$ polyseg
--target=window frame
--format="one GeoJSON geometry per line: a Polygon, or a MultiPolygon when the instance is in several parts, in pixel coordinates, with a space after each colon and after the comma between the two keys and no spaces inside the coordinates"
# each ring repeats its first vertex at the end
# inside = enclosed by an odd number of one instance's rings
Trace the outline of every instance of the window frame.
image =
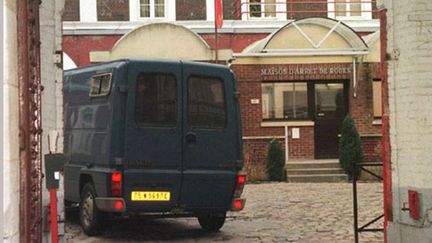
{"type": "Polygon", "coordinates": [[[105,72],[103,73],[98,73],[91,76],[90,80],[90,84],[89,97],[93,98],[98,97],[103,97],[108,96],[111,92],[112,84],[112,80],[113,76],[112,72],[105,72]],[[99,92],[98,94],[94,94],[92,93],[93,89],[93,85],[92,84],[96,77],[106,76],[107,74],[109,77],[109,85],[108,92],[104,93],[101,93],[101,82],[99,82],[99,92]]]}
{"type": "Polygon", "coordinates": [[[179,86],[177,85],[181,85],[178,80],[175,74],[171,72],[142,72],[138,73],[137,78],[135,82],[134,103],[133,115],[134,119],[133,119],[136,126],[140,128],[174,128],[178,127],[179,123],[179,102],[181,102],[181,100],[179,96],[179,86]],[[175,124],[172,126],[168,125],[164,126],[163,125],[155,126],[155,122],[150,125],[146,125],[146,123],[141,123],[137,121],[137,94],[138,78],[141,74],[148,75],[164,75],[172,77],[174,79],[176,87],[175,88],[176,102],[175,109],[175,124]]]}
{"type": "Polygon", "coordinates": [[[372,104],[373,110],[372,108],[374,120],[378,120],[382,119],[382,85],[382,80],[380,79],[373,79],[372,82],[372,104]],[[380,112],[378,116],[377,114],[377,110],[375,110],[375,102],[379,102],[376,100],[375,99],[375,88],[374,90],[375,85],[373,84],[378,83],[379,83],[379,101],[380,103],[378,104],[380,108],[379,109],[380,112]]]}
{"type": "Polygon", "coordinates": [[[150,17],[141,17],[140,13],[141,7],[140,0],[130,0],[129,5],[129,15],[130,21],[152,21],[156,22],[169,21],[175,21],[176,19],[176,1],[166,0],[164,0],[164,13],[165,17],[154,17],[155,2],[154,1],[156,0],[149,0],[150,6],[150,17]]]}
{"type": "Polygon", "coordinates": [[[299,83],[306,84],[307,104],[307,117],[305,118],[264,118],[263,115],[263,104],[261,104],[261,118],[263,122],[280,121],[313,121],[314,119],[314,86],[315,82],[298,80],[281,81],[269,80],[261,81],[261,103],[263,99],[262,85],[271,83],[272,84],[278,84],[276,83],[284,84],[289,83],[294,84],[299,83]]]}
{"type": "Polygon", "coordinates": [[[195,129],[217,130],[222,130],[227,128],[228,124],[228,108],[226,92],[226,85],[224,79],[221,78],[216,76],[206,75],[195,74],[191,74],[187,77],[186,82],[187,85],[185,97],[186,95],[186,105],[185,103],[186,111],[185,113],[186,117],[185,122],[187,127],[195,129]],[[193,77],[212,79],[215,79],[220,81],[222,85],[223,98],[224,108],[224,125],[220,127],[215,127],[205,126],[207,127],[199,126],[194,126],[190,125],[189,118],[189,80],[193,77]]]}
{"type": "MultiPolygon", "coordinates": [[[[250,3],[249,5],[250,0],[241,0],[241,12],[245,14],[241,14],[241,18],[243,21],[248,20],[287,20],[287,15],[286,10],[287,12],[287,6],[286,1],[280,0],[273,0],[278,4],[274,4],[276,5],[276,12],[280,12],[281,13],[276,13],[274,17],[267,17],[263,16],[264,12],[261,13],[261,17],[254,17],[249,13],[245,13],[250,11],[250,3]]],[[[261,7],[262,6],[266,5],[261,3],[261,7]]],[[[260,0],[261,2],[265,0],[260,0]]]]}
{"type": "MultiPolygon", "coordinates": [[[[360,16],[351,16],[351,12],[346,12],[344,16],[336,16],[336,13],[334,12],[336,8],[336,0],[328,0],[327,8],[328,10],[328,17],[331,18],[341,20],[372,20],[372,11],[371,13],[372,8],[372,4],[370,0],[360,0],[361,11],[360,16]]],[[[351,5],[350,5],[352,1],[358,1],[356,0],[345,0],[347,5],[346,6],[347,11],[349,11],[351,5]]]]}

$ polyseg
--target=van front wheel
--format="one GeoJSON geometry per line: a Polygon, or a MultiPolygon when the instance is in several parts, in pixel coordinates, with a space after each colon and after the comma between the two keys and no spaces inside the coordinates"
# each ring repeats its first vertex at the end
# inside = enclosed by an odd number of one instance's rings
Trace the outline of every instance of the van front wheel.
{"type": "Polygon", "coordinates": [[[94,187],[90,184],[86,184],[82,189],[80,205],[79,209],[80,222],[83,230],[86,235],[91,236],[99,234],[101,231],[101,221],[102,213],[97,209],[95,201],[96,195],[94,187]]]}
{"type": "Polygon", "coordinates": [[[206,214],[198,216],[198,220],[200,225],[205,231],[214,232],[219,230],[224,224],[226,217],[226,213],[220,213],[218,214],[206,214]]]}

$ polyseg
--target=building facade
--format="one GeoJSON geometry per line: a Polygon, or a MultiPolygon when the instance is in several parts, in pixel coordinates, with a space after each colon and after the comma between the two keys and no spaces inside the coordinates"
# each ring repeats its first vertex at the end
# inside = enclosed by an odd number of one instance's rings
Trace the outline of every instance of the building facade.
{"type": "Polygon", "coordinates": [[[341,121],[346,114],[352,115],[360,132],[368,161],[379,161],[381,148],[380,117],[379,36],[376,32],[379,28],[375,1],[354,2],[333,0],[307,1],[281,1],[251,0],[223,1],[224,24],[215,38],[214,19],[214,1],[120,0],[67,0],[63,17],[63,50],[77,66],[125,57],[171,58],[200,61],[221,62],[230,64],[239,81],[246,169],[251,179],[265,179],[264,165],[269,141],[273,138],[278,138],[286,151],[286,160],[307,160],[325,158],[338,158],[338,138],[341,121]]]}

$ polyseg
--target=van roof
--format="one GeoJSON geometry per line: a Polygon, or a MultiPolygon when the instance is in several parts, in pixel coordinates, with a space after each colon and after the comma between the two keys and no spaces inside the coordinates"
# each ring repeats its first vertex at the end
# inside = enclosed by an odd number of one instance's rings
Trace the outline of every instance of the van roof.
{"type": "Polygon", "coordinates": [[[71,75],[79,73],[95,71],[96,70],[114,68],[118,67],[121,65],[129,63],[157,62],[158,63],[171,64],[180,63],[198,66],[207,67],[216,67],[224,69],[230,69],[226,65],[210,63],[193,61],[172,60],[168,59],[147,59],[129,58],[124,59],[119,59],[106,62],[98,63],[80,67],[64,71],[64,75],[71,75]]]}

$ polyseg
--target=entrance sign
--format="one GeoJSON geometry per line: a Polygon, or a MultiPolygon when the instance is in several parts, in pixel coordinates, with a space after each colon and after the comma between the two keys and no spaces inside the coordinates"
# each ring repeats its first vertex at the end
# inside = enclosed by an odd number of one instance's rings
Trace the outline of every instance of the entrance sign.
{"type": "Polygon", "coordinates": [[[350,67],[339,65],[333,65],[335,66],[317,67],[276,67],[262,68],[260,74],[261,72],[261,76],[287,75],[315,75],[320,74],[318,75],[337,74],[351,74],[352,72],[352,68],[350,67]]]}

